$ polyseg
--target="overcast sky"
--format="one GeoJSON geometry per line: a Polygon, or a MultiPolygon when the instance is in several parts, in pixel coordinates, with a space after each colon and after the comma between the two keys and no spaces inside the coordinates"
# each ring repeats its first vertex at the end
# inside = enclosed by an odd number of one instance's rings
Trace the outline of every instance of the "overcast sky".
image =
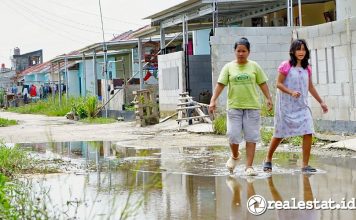
{"type": "MultiPolygon", "coordinates": [[[[25,0],[0,0],[0,19],[1,23],[0,40],[0,63],[5,63],[8,68],[11,64],[9,58],[13,53],[13,48],[20,47],[21,54],[41,49],[43,48],[44,62],[58,55],[72,51],[94,43],[102,41],[101,23],[99,13],[99,0],[33,0],[29,1],[25,0]]],[[[110,40],[113,36],[129,30],[134,30],[149,23],[149,20],[143,20],[143,18],[170,7],[185,1],[186,0],[101,0],[104,24],[105,36],[105,40],[110,40]]]]}

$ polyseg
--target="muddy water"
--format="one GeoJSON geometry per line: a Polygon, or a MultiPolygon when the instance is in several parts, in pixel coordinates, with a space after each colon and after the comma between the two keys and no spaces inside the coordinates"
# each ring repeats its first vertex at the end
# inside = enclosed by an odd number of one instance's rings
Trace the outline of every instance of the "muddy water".
{"type": "Polygon", "coordinates": [[[356,210],[350,210],[267,210],[264,214],[257,216],[250,214],[247,208],[247,200],[253,195],[261,195],[268,201],[291,201],[303,201],[320,200],[349,201],[356,196],[356,171],[355,167],[356,158],[348,157],[312,157],[310,164],[319,169],[318,173],[311,175],[304,175],[299,171],[300,153],[286,152],[277,152],[274,157],[274,170],[271,176],[263,174],[261,165],[265,152],[261,150],[256,152],[255,163],[260,175],[254,178],[247,178],[241,174],[244,168],[244,158],[235,173],[230,176],[225,167],[225,162],[228,157],[228,149],[224,147],[191,147],[171,148],[164,146],[160,146],[153,148],[121,148],[110,142],[66,142],[68,143],[36,144],[25,144],[21,146],[45,158],[61,158],[72,165],[64,169],[64,173],[33,177],[34,192],[38,192],[48,189],[46,199],[49,210],[56,211],[56,215],[65,218],[76,217],[80,219],[118,219],[126,217],[130,219],[289,219],[356,219],[356,210]]]}

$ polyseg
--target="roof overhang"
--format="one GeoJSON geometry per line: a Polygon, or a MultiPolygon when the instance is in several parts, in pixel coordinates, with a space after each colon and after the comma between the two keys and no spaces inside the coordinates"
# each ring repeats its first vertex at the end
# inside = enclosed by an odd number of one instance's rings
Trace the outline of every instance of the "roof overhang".
{"type": "MultiPolygon", "coordinates": [[[[227,26],[232,25],[249,18],[258,17],[287,8],[287,0],[189,0],[145,18],[146,19],[151,19],[151,28],[153,34],[159,34],[160,28],[164,28],[164,33],[173,33],[178,30],[177,26],[181,26],[183,21],[188,21],[188,31],[197,30],[205,28],[213,28],[213,13],[216,12],[219,26],[227,26]],[[157,29],[153,30],[155,26],[157,29]]],[[[327,2],[332,0],[303,0],[301,4],[320,3],[327,2]]],[[[150,34],[142,33],[137,33],[135,37],[146,37],[150,34]]],[[[298,5],[298,1],[293,1],[294,6],[298,5]]],[[[182,29],[177,31],[182,31],[182,29]]]]}

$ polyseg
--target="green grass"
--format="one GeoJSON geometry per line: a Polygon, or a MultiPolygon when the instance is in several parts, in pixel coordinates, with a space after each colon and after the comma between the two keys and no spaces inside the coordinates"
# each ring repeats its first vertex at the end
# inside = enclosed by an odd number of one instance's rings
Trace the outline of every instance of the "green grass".
{"type": "Polygon", "coordinates": [[[64,95],[61,101],[61,105],[59,102],[59,98],[58,96],[54,98],[51,97],[47,99],[43,100],[40,100],[34,103],[30,103],[23,106],[17,107],[12,107],[8,109],[8,111],[25,114],[41,114],[49,116],[62,116],[66,115],[66,113],[70,112],[72,103],[73,103],[78,99],[72,98],[70,98],[67,102],[65,97],[64,95]]]}
{"type": "Polygon", "coordinates": [[[16,120],[12,120],[1,118],[0,119],[0,127],[5,127],[13,125],[17,125],[18,124],[16,120]]]}
{"type": "Polygon", "coordinates": [[[260,131],[261,139],[262,143],[264,144],[262,145],[268,146],[268,145],[270,142],[272,138],[273,134],[273,129],[268,129],[264,127],[262,127],[260,131]]]}
{"type": "Polygon", "coordinates": [[[0,142],[0,219],[49,219],[49,216],[45,201],[46,196],[46,192],[42,191],[40,195],[35,198],[32,193],[32,187],[29,181],[24,178],[21,180],[18,179],[20,173],[32,173],[38,171],[47,171],[38,161],[31,159],[25,151],[18,147],[8,147],[4,144],[0,142]],[[36,164],[41,167],[37,168],[33,166],[36,164]]]}
{"type": "Polygon", "coordinates": [[[108,124],[117,122],[117,120],[112,118],[92,118],[88,117],[90,118],[85,118],[80,120],[80,122],[81,122],[89,124],[108,124]]]}
{"type": "Polygon", "coordinates": [[[2,143],[0,143],[0,173],[1,173],[8,177],[12,177],[17,174],[22,172],[24,170],[28,169],[29,163],[30,165],[30,160],[25,152],[20,149],[16,147],[12,148],[10,148],[6,146],[2,143]]]}
{"type": "Polygon", "coordinates": [[[226,114],[220,114],[222,115],[218,115],[214,120],[213,123],[214,133],[221,135],[227,134],[226,133],[227,129],[226,124],[226,114]]]}

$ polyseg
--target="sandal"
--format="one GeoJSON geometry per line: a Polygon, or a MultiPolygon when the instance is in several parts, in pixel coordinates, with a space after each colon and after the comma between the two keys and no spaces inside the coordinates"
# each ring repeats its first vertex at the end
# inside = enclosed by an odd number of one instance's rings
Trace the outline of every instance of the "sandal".
{"type": "Polygon", "coordinates": [[[247,167],[245,170],[245,175],[248,176],[257,176],[257,174],[253,168],[254,167],[247,167]]]}
{"type": "Polygon", "coordinates": [[[302,172],[310,173],[311,172],[316,172],[317,170],[309,165],[306,166],[301,169],[302,172]]]}
{"type": "Polygon", "coordinates": [[[264,161],[263,166],[263,171],[266,172],[272,172],[272,162],[268,162],[264,161]]]}

